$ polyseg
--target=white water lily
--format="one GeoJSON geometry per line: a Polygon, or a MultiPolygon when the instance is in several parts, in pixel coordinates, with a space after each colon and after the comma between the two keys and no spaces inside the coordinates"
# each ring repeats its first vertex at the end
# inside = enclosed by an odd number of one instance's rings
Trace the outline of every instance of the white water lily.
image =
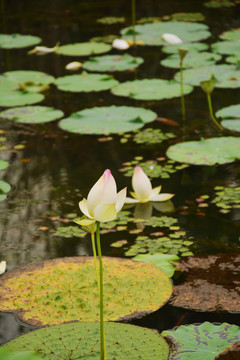
{"type": "Polygon", "coordinates": [[[6,270],[6,261],[1,261],[0,264],[0,275],[4,273],[6,270]]]}
{"type": "Polygon", "coordinates": [[[175,195],[173,194],[167,193],[159,194],[161,190],[161,186],[155,187],[157,188],[152,188],[151,182],[147,175],[145,173],[140,166],[136,166],[134,170],[134,173],[132,179],[132,185],[134,192],[129,193],[134,197],[132,198],[127,197],[125,202],[126,204],[135,203],[145,203],[150,201],[157,202],[162,201],[166,201],[170,199],[175,195]]]}
{"type": "Polygon", "coordinates": [[[115,39],[112,44],[112,47],[120,50],[125,50],[129,48],[130,46],[129,42],[123,39],[115,39]]]}
{"type": "Polygon", "coordinates": [[[78,61],[75,61],[68,63],[65,67],[66,70],[75,71],[73,70],[78,70],[82,67],[82,63],[78,61]]]}
{"type": "Polygon", "coordinates": [[[38,55],[44,55],[50,53],[56,52],[60,44],[60,42],[56,42],[58,43],[53,47],[51,48],[44,46],[37,46],[33,49],[29,51],[28,52],[29,55],[35,54],[38,55]]]}
{"type": "Polygon", "coordinates": [[[178,44],[182,44],[183,42],[179,37],[174,34],[168,33],[164,33],[161,37],[163,40],[170,44],[174,45],[178,44]]]}
{"type": "Polygon", "coordinates": [[[115,180],[111,173],[111,172],[108,168],[100,178],[91,189],[86,200],[85,198],[79,202],[80,211],[89,218],[101,222],[105,222],[113,220],[117,217],[117,213],[120,211],[124,204],[126,197],[126,187],[117,193],[117,189],[115,180]]]}

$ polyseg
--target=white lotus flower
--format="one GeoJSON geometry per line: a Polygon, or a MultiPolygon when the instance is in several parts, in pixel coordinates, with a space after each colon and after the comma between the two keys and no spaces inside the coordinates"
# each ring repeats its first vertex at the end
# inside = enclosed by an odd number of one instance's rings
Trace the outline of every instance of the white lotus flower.
{"type": "Polygon", "coordinates": [[[72,71],[80,69],[82,67],[82,63],[77,61],[75,61],[68,63],[65,67],[66,70],[68,70],[72,71]]]}
{"type": "Polygon", "coordinates": [[[56,42],[58,43],[53,47],[51,48],[44,46],[37,46],[33,49],[29,51],[28,52],[29,55],[35,54],[38,55],[44,55],[50,53],[56,52],[60,44],[60,42],[56,42]]]}
{"type": "Polygon", "coordinates": [[[4,273],[6,270],[6,261],[1,261],[0,264],[0,275],[4,273]]]}
{"type": "Polygon", "coordinates": [[[127,41],[123,39],[115,39],[112,44],[112,47],[120,50],[125,50],[129,48],[130,46],[128,42],[129,41],[127,41]]]}
{"type": "Polygon", "coordinates": [[[140,166],[136,166],[134,170],[134,173],[132,179],[132,186],[134,190],[134,192],[129,193],[134,197],[132,198],[127,197],[125,203],[145,203],[151,201],[166,201],[170,199],[175,195],[173,194],[167,193],[159,194],[161,190],[161,186],[159,186],[153,189],[150,181],[148,177],[141,168],[140,166]]]}
{"type": "Polygon", "coordinates": [[[111,173],[111,172],[108,168],[104,173],[91,189],[86,200],[85,198],[79,202],[79,206],[84,215],[91,219],[102,222],[105,222],[113,220],[117,217],[117,213],[120,211],[124,204],[126,197],[126,187],[117,193],[117,189],[115,180],[111,173]]]}
{"type": "Polygon", "coordinates": [[[182,44],[183,42],[179,37],[174,34],[168,33],[166,33],[164,34],[160,37],[168,43],[173,45],[178,44],[182,44]]]}

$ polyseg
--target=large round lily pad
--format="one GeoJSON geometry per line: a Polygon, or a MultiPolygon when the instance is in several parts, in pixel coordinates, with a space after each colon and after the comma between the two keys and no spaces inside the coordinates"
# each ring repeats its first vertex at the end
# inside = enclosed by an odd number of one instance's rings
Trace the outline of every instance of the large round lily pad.
{"type": "Polygon", "coordinates": [[[223,137],[215,138],[203,139],[199,141],[189,141],[181,143],[176,144],[169,147],[167,151],[167,155],[170,159],[181,162],[196,165],[208,165],[223,164],[232,162],[240,158],[240,138],[230,137],[223,137]]]}
{"type": "MultiPolygon", "coordinates": [[[[163,22],[159,23],[145,24],[135,26],[136,36],[136,41],[142,41],[144,45],[166,45],[167,43],[160,37],[165,33],[169,33],[177,35],[183,42],[190,42],[197,41],[208,38],[211,34],[208,30],[208,26],[204,24],[191,22],[163,22]]],[[[128,27],[121,30],[122,37],[127,39],[132,36],[132,27],[128,27]]]]}
{"type": "MultiPolygon", "coordinates": [[[[100,359],[99,328],[99,323],[95,322],[74,322],[45,328],[34,331],[19,337],[7,343],[3,348],[26,351],[31,350],[37,352],[45,360],[52,360],[67,359],[76,360],[89,358],[94,359],[100,359]]],[[[157,331],[132,325],[106,322],[105,327],[106,346],[107,358],[110,360],[118,359],[116,360],[167,360],[169,351],[167,343],[157,331]]]]}
{"type": "Polygon", "coordinates": [[[141,108],[130,107],[124,106],[111,106],[107,107],[96,107],[88,109],[83,110],[72,114],[69,118],[63,119],[59,124],[60,128],[64,130],[76,133],[85,134],[96,134],[113,133],[126,132],[141,128],[147,123],[152,121],[157,118],[157,114],[153,111],[141,108]]]}
{"type": "MultiPolygon", "coordinates": [[[[187,53],[186,57],[184,59],[183,64],[183,68],[199,68],[199,67],[212,65],[214,64],[221,59],[221,55],[208,52],[189,52],[191,53],[187,53]]],[[[174,68],[179,68],[179,54],[174,54],[159,62],[164,66],[174,68]]]]}
{"type": "Polygon", "coordinates": [[[11,188],[10,184],[9,184],[6,182],[2,180],[0,180],[0,201],[5,200],[7,196],[6,194],[11,190],[11,188]]]}
{"type": "MultiPolygon", "coordinates": [[[[184,82],[193,86],[200,86],[201,81],[209,80],[213,74],[215,81],[215,87],[222,88],[236,88],[240,87],[240,71],[236,69],[236,66],[230,65],[226,65],[213,65],[202,67],[191,69],[187,69],[183,71],[184,82]]],[[[180,82],[180,71],[175,75],[175,79],[180,82]]]]}
{"type": "Polygon", "coordinates": [[[184,275],[184,282],[174,287],[173,294],[170,303],[174,306],[185,308],[197,311],[218,311],[239,312],[240,302],[240,287],[239,283],[240,273],[240,255],[232,254],[225,254],[221,255],[215,255],[190,257],[178,264],[178,268],[182,270],[184,275]]]}
{"type": "MultiPolygon", "coordinates": [[[[111,92],[115,95],[128,97],[139,100],[158,100],[169,99],[181,96],[181,91],[180,84],[173,80],[153,79],[145,79],[141,80],[128,81],[123,83],[121,83],[113,88],[112,88],[111,92]]],[[[193,87],[188,85],[184,85],[184,94],[188,94],[193,91],[193,87]]]]}
{"type": "Polygon", "coordinates": [[[223,32],[219,37],[224,40],[234,40],[239,41],[240,39],[240,28],[235,28],[237,29],[233,29],[223,32]]]}
{"type": "MultiPolygon", "coordinates": [[[[0,310],[5,311],[15,311],[21,319],[32,324],[57,324],[73,320],[94,321],[99,319],[99,297],[93,258],[87,257],[56,259],[26,266],[5,274],[1,278],[1,289],[0,310]]],[[[124,317],[129,318],[154,311],[164,304],[171,296],[172,286],[168,277],[160,270],[152,264],[114,258],[104,258],[104,278],[105,320],[116,320],[124,317]]]]}
{"type": "Polygon", "coordinates": [[[11,81],[15,89],[21,89],[25,91],[26,92],[39,92],[47,85],[54,82],[54,77],[48,74],[41,72],[37,71],[25,70],[15,70],[17,71],[12,71],[6,72],[2,75],[8,80],[11,81]]]}
{"type": "Polygon", "coordinates": [[[112,75],[95,74],[91,74],[84,72],[79,75],[70,75],[62,77],[56,79],[55,84],[60,90],[74,92],[81,92],[102,91],[107,90],[118,84],[118,81],[114,79],[112,75]]]}
{"type": "Polygon", "coordinates": [[[236,105],[232,105],[219,110],[219,111],[216,112],[216,116],[222,118],[223,120],[221,123],[222,126],[230,130],[236,131],[240,132],[240,104],[236,105]]]}
{"type": "Polygon", "coordinates": [[[106,43],[94,42],[85,42],[83,43],[76,43],[64,45],[59,47],[56,52],[59,54],[67,56],[87,56],[97,54],[105,53],[111,50],[111,45],[105,44],[106,43]]]}
{"type": "Polygon", "coordinates": [[[190,52],[194,52],[207,50],[209,46],[207,44],[203,43],[194,42],[192,43],[184,43],[183,45],[179,44],[173,45],[167,45],[162,48],[162,51],[165,53],[167,53],[171,54],[176,53],[178,54],[178,49],[181,47],[187,48],[189,51],[190,52]]]}
{"type": "Polygon", "coordinates": [[[19,34],[15,33],[17,34],[0,34],[0,48],[8,49],[17,48],[22,48],[32,46],[37,44],[41,42],[41,38],[40,38],[36,36],[28,35],[23,35],[19,34]]]}
{"type": "Polygon", "coordinates": [[[108,55],[90,58],[88,62],[87,60],[83,65],[84,68],[90,71],[106,72],[123,71],[133,69],[137,67],[141,64],[142,64],[144,60],[142,58],[138,57],[134,57],[128,54],[123,54],[125,55],[108,55]]]}
{"type": "Polygon", "coordinates": [[[240,340],[240,327],[238,326],[225,323],[217,325],[207,322],[205,322],[200,325],[195,325],[193,324],[181,326],[174,330],[167,330],[162,332],[162,335],[173,343],[173,350],[171,354],[171,360],[212,360],[227,347],[235,343],[240,340]]]}
{"type": "Polygon", "coordinates": [[[29,124],[42,123],[49,122],[60,118],[63,116],[63,112],[50,107],[42,106],[28,106],[24,107],[19,107],[6,110],[0,113],[0,117],[15,121],[19,123],[31,123],[29,124]]]}
{"type": "Polygon", "coordinates": [[[220,41],[211,45],[213,51],[217,53],[231,55],[238,56],[238,57],[240,56],[240,52],[239,45],[238,41],[220,41]]]}

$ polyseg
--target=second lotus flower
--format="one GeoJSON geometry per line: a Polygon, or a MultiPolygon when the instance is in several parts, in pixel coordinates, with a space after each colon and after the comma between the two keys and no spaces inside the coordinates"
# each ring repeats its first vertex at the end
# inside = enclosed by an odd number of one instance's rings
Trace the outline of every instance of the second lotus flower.
{"type": "Polygon", "coordinates": [[[135,203],[145,203],[150,201],[154,201],[158,202],[161,201],[166,201],[170,199],[174,196],[174,194],[166,193],[160,194],[161,188],[161,186],[155,187],[157,188],[152,188],[151,182],[140,166],[136,166],[134,170],[134,173],[132,179],[132,185],[134,192],[129,193],[134,197],[132,198],[127,197],[125,202],[126,204],[135,203]]]}

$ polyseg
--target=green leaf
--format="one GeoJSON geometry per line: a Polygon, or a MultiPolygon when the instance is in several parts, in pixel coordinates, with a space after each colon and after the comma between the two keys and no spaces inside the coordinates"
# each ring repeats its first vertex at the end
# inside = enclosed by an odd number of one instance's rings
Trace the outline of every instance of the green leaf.
{"type": "Polygon", "coordinates": [[[2,180],[0,180],[0,201],[1,201],[5,200],[7,196],[5,194],[9,192],[11,190],[11,186],[6,182],[2,180]]]}
{"type": "Polygon", "coordinates": [[[97,54],[105,53],[111,50],[111,46],[107,44],[98,42],[84,42],[82,43],[76,43],[60,46],[56,52],[61,55],[70,56],[87,56],[97,54]]]}
{"type": "Polygon", "coordinates": [[[213,43],[211,46],[213,51],[221,54],[225,54],[229,55],[240,56],[240,50],[238,46],[238,42],[236,41],[218,41],[220,42],[213,43]]]}
{"type": "Polygon", "coordinates": [[[41,38],[40,38],[36,36],[28,35],[23,35],[19,34],[15,33],[17,34],[0,34],[0,48],[8,49],[17,48],[22,48],[32,46],[37,44],[41,42],[41,38]]]}
{"type": "Polygon", "coordinates": [[[170,146],[167,151],[167,156],[171,159],[177,161],[195,165],[208,165],[223,164],[232,162],[240,158],[240,143],[239,138],[231,137],[220,137],[218,138],[213,138],[205,139],[198,141],[190,141],[177,144],[170,146]]]}
{"type": "Polygon", "coordinates": [[[23,84],[25,87],[25,91],[30,92],[38,92],[40,88],[44,86],[42,85],[48,85],[54,82],[54,77],[50,75],[43,72],[38,71],[24,70],[17,70],[13,71],[6,72],[2,75],[8,80],[11,81],[15,89],[19,89],[19,84],[23,84]]]}
{"type": "Polygon", "coordinates": [[[134,69],[144,62],[143,58],[138,57],[134,57],[128,54],[123,54],[125,55],[108,55],[90,58],[90,60],[85,62],[82,67],[90,71],[105,72],[123,71],[127,70],[134,69]]]}
{"type": "Polygon", "coordinates": [[[23,351],[26,349],[22,349],[22,351],[17,350],[13,350],[9,348],[5,347],[1,347],[0,350],[0,358],[6,360],[42,360],[42,358],[37,352],[33,351],[23,351]]]}
{"type": "Polygon", "coordinates": [[[205,16],[201,13],[189,13],[181,12],[179,13],[175,13],[171,15],[171,19],[174,21],[192,21],[190,22],[199,21],[203,21],[205,20],[205,16]]]}
{"type": "MultiPolygon", "coordinates": [[[[97,322],[74,322],[70,323],[49,327],[30,332],[6,344],[3,348],[8,348],[22,350],[34,350],[39,352],[45,360],[50,360],[69,359],[73,360],[86,359],[90,358],[94,360],[98,360],[100,356],[99,325],[97,322]]],[[[168,346],[166,342],[157,331],[132,325],[117,323],[111,323],[105,322],[106,348],[108,359],[127,360],[167,360],[169,351],[168,346]],[[144,341],[139,341],[139,339],[144,339],[144,341]]]]}
{"type": "MultiPolygon", "coordinates": [[[[189,50],[189,52],[195,52],[207,50],[209,46],[207,44],[203,43],[193,42],[195,43],[186,43],[184,42],[183,46],[189,50]]],[[[175,54],[173,53],[178,54],[178,50],[180,46],[181,45],[177,44],[175,45],[166,45],[161,49],[164,53],[175,54]]]]}
{"type": "Polygon", "coordinates": [[[67,238],[77,237],[81,238],[86,236],[87,234],[87,232],[80,228],[76,226],[60,226],[54,234],[56,236],[67,238]]]}
{"type": "Polygon", "coordinates": [[[36,124],[37,123],[44,123],[48,122],[53,121],[60,118],[64,115],[62,111],[58,110],[55,110],[54,108],[43,106],[28,106],[24,107],[18,107],[6,110],[0,113],[0,117],[20,123],[36,124]]]}
{"type": "Polygon", "coordinates": [[[82,134],[96,134],[113,133],[126,132],[141,128],[143,126],[147,123],[152,121],[157,118],[157,114],[151,111],[146,109],[127,106],[110,106],[108,107],[95,107],[90,109],[86,109],[73,114],[68,118],[61,120],[59,124],[60,128],[67,131],[82,134]],[[134,120],[138,119],[138,121],[134,120]]]}
{"type": "Polygon", "coordinates": [[[216,116],[222,118],[223,120],[221,123],[222,126],[227,129],[240,132],[240,104],[236,104],[238,105],[233,105],[223,108],[216,112],[216,116]]]}
{"type": "MultiPolygon", "coordinates": [[[[189,52],[184,59],[183,64],[183,68],[197,68],[199,67],[212,65],[214,64],[221,59],[221,56],[213,53],[207,52],[189,52]]],[[[164,66],[174,68],[179,68],[179,56],[178,54],[174,54],[159,62],[164,66]]]]}
{"type": "Polygon", "coordinates": [[[240,28],[234,28],[236,29],[231,29],[222,33],[219,37],[223,40],[238,41],[240,40],[240,28]]]}
{"type": "Polygon", "coordinates": [[[240,327],[224,323],[220,325],[215,325],[209,322],[205,322],[198,326],[193,324],[190,325],[180,326],[175,330],[162,331],[162,335],[172,342],[173,342],[174,348],[172,355],[172,360],[214,360],[216,356],[228,346],[237,342],[240,337],[240,327]]]}
{"type": "Polygon", "coordinates": [[[126,21],[125,17],[103,17],[98,19],[97,18],[97,22],[103,24],[110,25],[120,23],[124,23],[126,21]]]}
{"type": "Polygon", "coordinates": [[[235,5],[232,1],[224,0],[211,0],[207,2],[206,2],[203,4],[205,7],[212,8],[231,7],[235,6],[235,5]]]}
{"type": "Polygon", "coordinates": [[[2,170],[6,169],[9,165],[9,163],[7,161],[0,159],[0,170],[2,170]]]}
{"type": "Polygon", "coordinates": [[[136,261],[140,261],[152,263],[154,264],[165,273],[168,277],[172,277],[175,271],[175,266],[171,264],[171,262],[175,262],[179,260],[179,257],[176,255],[166,254],[162,254],[158,253],[153,255],[149,254],[144,254],[135,256],[132,260],[136,261]]]}
{"type": "MultiPolygon", "coordinates": [[[[129,97],[138,100],[158,100],[169,99],[181,96],[181,92],[180,85],[176,82],[172,80],[154,79],[145,79],[139,80],[129,81],[122,83],[112,88],[111,92],[115,95],[129,97]]],[[[192,92],[193,88],[188,85],[184,85],[184,94],[188,94],[192,92]]]]}

